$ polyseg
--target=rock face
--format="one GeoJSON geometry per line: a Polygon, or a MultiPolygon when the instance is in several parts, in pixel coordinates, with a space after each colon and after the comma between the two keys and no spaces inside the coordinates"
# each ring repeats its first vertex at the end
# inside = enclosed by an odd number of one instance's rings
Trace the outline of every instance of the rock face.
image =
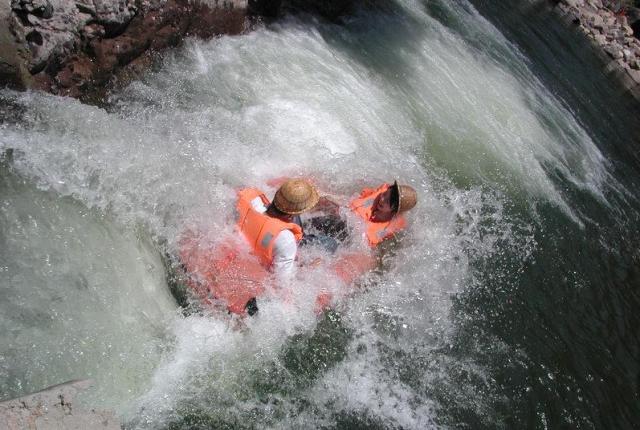
{"type": "Polygon", "coordinates": [[[8,430],[55,430],[59,429],[72,430],[100,429],[109,430],[120,430],[120,423],[113,412],[92,410],[83,410],[73,403],[73,399],[77,392],[90,386],[92,382],[85,380],[69,382],[48,388],[39,392],[16,399],[0,403],[0,428],[8,430]]]}
{"type": "Polygon", "coordinates": [[[104,86],[115,73],[125,68],[135,70],[150,61],[145,55],[177,44],[186,36],[209,38],[218,34],[237,34],[244,31],[248,8],[247,0],[11,0],[9,11],[0,6],[0,78],[13,86],[37,88],[57,94],[79,97],[104,86]]]}
{"type": "Polygon", "coordinates": [[[556,8],[565,19],[578,27],[580,31],[584,33],[603,54],[603,58],[608,64],[605,70],[615,75],[631,93],[636,99],[640,100],[640,42],[635,36],[627,15],[632,17],[634,25],[637,25],[640,11],[634,8],[628,10],[620,8],[620,2],[609,0],[559,0],[556,8]]]}
{"type": "Polygon", "coordinates": [[[114,76],[125,77],[135,76],[151,62],[153,53],[178,44],[186,36],[206,38],[221,34],[239,34],[247,29],[249,20],[256,16],[275,18],[289,10],[301,10],[318,14],[333,20],[352,10],[356,0],[5,0],[0,7],[0,86],[8,85],[19,88],[35,88],[56,94],[82,98],[95,97],[114,76]]]}

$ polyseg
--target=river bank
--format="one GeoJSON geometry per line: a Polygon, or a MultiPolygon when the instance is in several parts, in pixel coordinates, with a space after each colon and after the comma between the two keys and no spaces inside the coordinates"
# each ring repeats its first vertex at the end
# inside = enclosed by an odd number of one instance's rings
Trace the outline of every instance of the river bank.
{"type": "Polygon", "coordinates": [[[301,2],[293,0],[99,0],[82,0],[74,3],[58,0],[14,0],[0,7],[0,85],[23,89],[37,89],[54,94],[79,98],[84,101],[97,102],[104,97],[107,88],[128,83],[152,65],[156,54],[179,44],[187,37],[207,39],[220,35],[236,35],[249,31],[256,22],[277,17],[285,10],[293,9],[316,13],[328,19],[334,19],[350,10],[353,1],[345,0],[301,2]]]}
{"type": "Polygon", "coordinates": [[[597,53],[605,64],[605,72],[611,75],[623,85],[634,99],[640,100],[640,42],[635,35],[627,14],[636,13],[636,9],[632,8],[628,11],[621,8],[617,9],[612,6],[614,2],[598,0],[554,0],[555,5],[554,9],[568,25],[574,26],[589,39],[595,48],[597,53]]]}
{"type": "MultiPolygon", "coordinates": [[[[151,67],[160,52],[178,45],[187,37],[207,39],[220,35],[236,35],[251,31],[255,23],[276,18],[286,11],[301,10],[333,20],[352,11],[357,2],[352,0],[313,1],[285,0],[203,0],[194,2],[186,0],[84,0],[71,4],[58,0],[15,0],[0,9],[0,85],[23,89],[32,88],[63,96],[70,96],[91,103],[100,103],[109,88],[125,85],[151,67]]],[[[604,65],[604,71],[621,84],[635,100],[640,100],[640,43],[627,16],[611,6],[612,2],[600,0],[552,0],[554,10],[570,26],[575,27],[590,40],[604,65]]]]}

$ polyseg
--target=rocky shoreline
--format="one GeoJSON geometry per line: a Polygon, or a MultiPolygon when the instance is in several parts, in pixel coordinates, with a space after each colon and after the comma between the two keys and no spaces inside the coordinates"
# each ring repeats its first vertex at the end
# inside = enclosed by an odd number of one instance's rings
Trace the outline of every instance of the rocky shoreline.
{"type": "MultiPolygon", "coordinates": [[[[129,82],[151,65],[157,53],[180,44],[185,37],[209,38],[224,34],[234,35],[249,31],[257,21],[275,19],[286,10],[303,10],[334,20],[351,11],[359,0],[38,0],[11,0],[0,6],[0,85],[23,89],[36,89],[99,104],[109,87],[129,82]]],[[[640,9],[631,8],[624,14],[613,5],[621,3],[610,0],[551,0],[555,10],[567,23],[586,35],[605,64],[605,71],[622,84],[636,100],[640,100],[640,41],[635,37],[634,26],[640,32],[640,9]]]]}
{"type": "Polygon", "coordinates": [[[55,94],[74,97],[83,97],[101,89],[116,75],[127,72],[134,73],[144,69],[150,62],[151,54],[176,45],[186,36],[209,38],[218,34],[237,34],[244,31],[247,12],[247,0],[229,0],[205,2],[193,2],[186,0],[12,0],[10,13],[6,13],[7,29],[0,51],[0,77],[15,87],[40,89],[55,94]]]}
{"type": "Polygon", "coordinates": [[[640,101],[640,43],[633,29],[640,30],[640,10],[634,8],[626,9],[618,9],[613,5],[621,2],[602,0],[554,0],[555,9],[568,24],[575,26],[590,39],[595,49],[605,64],[605,72],[613,75],[636,100],[640,101]]]}
{"type": "Polygon", "coordinates": [[[89,0],[12,0],[0,6],[0,85],[22,89],[31,88],[93,102],[102,98],[106,89],[115,82],[126,82],[135,77],[152,63],[154,54],[178,45],[186,37],[210,38],[221,34],[234,35],[248,31],[256,21],[275,18],[286,10],[302,10],[320,15],[329,19],[335,19],[351,10],[356,0],[89,0]]]}

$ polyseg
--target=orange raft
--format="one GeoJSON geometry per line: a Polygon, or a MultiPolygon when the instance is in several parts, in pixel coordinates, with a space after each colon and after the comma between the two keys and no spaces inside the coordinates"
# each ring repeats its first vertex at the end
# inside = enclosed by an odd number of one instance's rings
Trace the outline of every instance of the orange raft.
{"type": "MultiPolygon", "coordinates": [[[[256,310],[256,301],[265,295],[271,278],[267,269],[259,262],[258,258],[232,240],[224,240],[218,243],[208,243],[189,231],[181,240],[179,256],[186,276],[186,284],[204,304],[212,306],[219,304],[225,305],[229,312],[241,315],[256,310]]],[[[375,259],[371,253],[352,253],[341,256],[329,265],[344,286],[347,294],[356,279],[375,267],[375,259]]],[[[316,298],[317,311],[321,311],[330,306],[333,298],[329,291],[322,291],[316,298]]]]}

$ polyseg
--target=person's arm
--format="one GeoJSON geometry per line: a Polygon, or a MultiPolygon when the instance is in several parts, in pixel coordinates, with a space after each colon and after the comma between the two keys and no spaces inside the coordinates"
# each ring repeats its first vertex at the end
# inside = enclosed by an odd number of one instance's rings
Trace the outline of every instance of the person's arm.
{"type": "Polygon", "coordinates": [[[294,235],[290,230],[282,230],[275,239],[273,251],[273,270],[279,280],[287,280],[291,278],[294,272],[295,266],[295,261],[297,250],[297,246],[294,235]]]}

